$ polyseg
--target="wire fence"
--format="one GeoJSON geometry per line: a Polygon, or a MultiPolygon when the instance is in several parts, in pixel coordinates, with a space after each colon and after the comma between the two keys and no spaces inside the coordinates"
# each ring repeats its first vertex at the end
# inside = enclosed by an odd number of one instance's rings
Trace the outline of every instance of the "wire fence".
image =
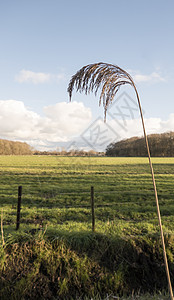
{"type": "MultiPolygon", "coordinates": [[[[35,210],[35,217],[25,222],[31,223],[37,223],[42,222],[42,216],[37,216],[37,215],[41,210],[54,209],[64,210],[69,209],[74,211],[74,215],[76,215],[75,209],[81,209],[86,214],[88,209],[88,215],[90,215],[92,231],[95,231],[96,210],[97,212],[97,217],[102,218],[103,213],[103,218],[115,216],[129,222],[141,222],[142,219],[133,218],[135,213],[140,214],[147,212],[151,213],[156,212],[156,205],[154,199],[153,191],[143,192],[139,191],[135,192],[131,191],[102,190],[96,189],[92,186],[88,191],[81,189],[75,192],[66,192],[62,191],[51,194],[51,191],[46,193],[41,192],[28,194],[22,186],[18,186],[17,204],[16,201],[16,195],[9,193],[7,199],[13,199],[12,203],[13,213],[16,209],[16,230],[18,230],[21,223],[25,221],[25,214],[22,212],[22,222],[21,220],[21,207],[23,211],[24,208],[33,209],[35,210]],[[70,196],[70,199],[66,199],[66,196],[70,196]],[[79,196],[80,200],[76,201],[79,196]],[[123,201],[120,199],[126,199],[123,201]],[[130,215],[127,215],[128,211],[130,215]]],[[[174,193],[165,195],[163,193],[159,193],[159,198],[161,201],[161,206],[167,207],[167,214],[171,214],[170,208],[173,204],[174,193]]],[[[158,216],[152,215],[154,221],[156,221],[158,216]]],[[[2,204],[6,205],[8,201],[4,201],[2,204]]],[[[49,219],[49,211],[46,218],[49,219]]]]}

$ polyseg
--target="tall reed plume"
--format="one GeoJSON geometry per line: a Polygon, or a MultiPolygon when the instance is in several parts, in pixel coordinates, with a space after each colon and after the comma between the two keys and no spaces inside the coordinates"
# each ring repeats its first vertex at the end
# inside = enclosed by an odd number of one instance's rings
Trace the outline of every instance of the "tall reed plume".
{"type": "Polygon", "coordinates": [[[148,140],[146,133],[143,115],[140,100],[137,89],[134,82],[132,78],[126,71],[115,65],[101,62],[100,63],[90,64],[83,67],[74,75],[73,75],[68,87],[68,91],[71,101],[73,89],[76,88],[76,91],[83,92],[87,93],[94,92],[96,96],[100,88],[101,92],[99,100],[99,106],[103,102],[105,116],[104,118],[106,122],[106,117],[107,109],[109,105],[113,100],[121,86],[127,84],[131,85],[134,89],[137,99],[140,112],[146,145],[150,168],[151,170],[153,184],[155,196],[158,217],[160,229],[163,251],[164,260],[169,289],[171,300],[173,300],[173,294],[170,277],[167,258],[166,253],[163,230],[161,220],[158,197],[157,192],[154,174],[150,153],[149,147],[148,140]]]}

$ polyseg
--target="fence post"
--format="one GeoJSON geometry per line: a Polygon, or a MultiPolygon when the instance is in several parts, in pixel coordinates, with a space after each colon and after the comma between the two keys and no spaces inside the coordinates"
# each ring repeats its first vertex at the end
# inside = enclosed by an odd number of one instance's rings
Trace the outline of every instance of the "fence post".
{"type": "Polygon", "coordinates": [[[92,231],[95,232],[95,219],[94,204],[94,188],[95,187],[91,186],[91,204],[92,218],[92,231]]]}
{"type": "Polygon", "coordinates": [[[17,217],[16,230],[18,230],[20,225],[20,216],[21,204],[22,190],[22,186],[19,186],[18,189],[18,200],[17,213],[17,217]]]}

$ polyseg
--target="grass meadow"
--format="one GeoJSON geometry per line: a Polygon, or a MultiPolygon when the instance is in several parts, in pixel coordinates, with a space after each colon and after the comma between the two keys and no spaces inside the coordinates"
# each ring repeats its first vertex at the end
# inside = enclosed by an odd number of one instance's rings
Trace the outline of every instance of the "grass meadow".
{"type": "MultiPolygon", "coordinates": [[[[112,297],[137,297],[142,293],[164,293],[151,299],[169,299],[164,295],[167,289],[165,274],[153,186],[147,158],[74,157],[44,156],[0,156],[0,175],[1,229],[1,266],[0,299],[93,299],[106,299],[115,299],[112,297]],[[23,187],[20,230],[16,231],[16,216],[18,185],[23,187]],[[92,185],[94,189],[95,211],[95,233],[92,232],[91,217],[90,191],[92,185]]],[[[152,158],[153,163],[169,263],[172,278],[174,282],[174,266],[173,262],[174,234],[174,158],[152,158]]]]}

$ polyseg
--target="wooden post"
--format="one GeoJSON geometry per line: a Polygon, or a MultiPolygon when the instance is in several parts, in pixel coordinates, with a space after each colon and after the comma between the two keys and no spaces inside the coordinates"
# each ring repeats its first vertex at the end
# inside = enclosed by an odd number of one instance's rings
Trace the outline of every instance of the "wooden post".
{"type": "Polygon", "coordinates": [[[20,225],[20,216],[21,204],[22,190],[22,186],[19,186],[18,189],[18,200],[17,213],[17,217],[16,230],[18,230],[20,225]]]}
{"type": "Polygon", "coordinates": [[[95,187],[91,186],[91,204],[92,218],[92,231],[95,232],[95,219],[94,204],[94,188],[95,187]]]}

